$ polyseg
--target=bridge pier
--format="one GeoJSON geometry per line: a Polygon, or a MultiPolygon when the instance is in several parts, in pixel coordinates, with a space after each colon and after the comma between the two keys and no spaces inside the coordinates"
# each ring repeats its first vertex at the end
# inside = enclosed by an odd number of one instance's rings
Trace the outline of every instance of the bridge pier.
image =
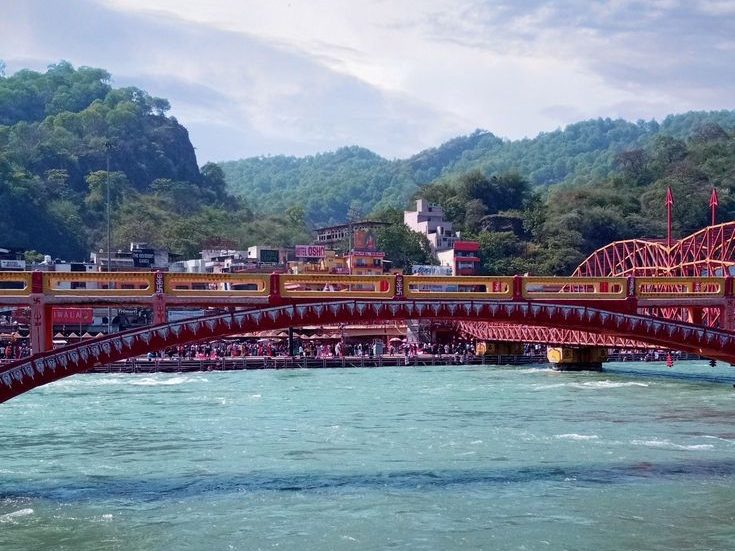
{"type": "Polygon", "coordinates": [[[523,354],[523,343],[519,342],[503,341],[482,341],[477,343],[476,348],[476,354],[479,356],[491,355],[489,356],[507,355],[518,356],[523,354]]]}
{"type": "Polygon", "coordinates": [[[607,360],[607,349],[598,347],[559,347],[551,348],[547,348],[547,358],[554,368],[561,371],[601,371],[603,362],[607,360]]]}
{"type": "Polygon", "coordinates": [[[153,324],[156,325],[166,323],[168,320],[166,300],[164,278],[163,273],[159,271],[155,272],[154,287],[153,310],[153,324]]]}
{"type": "Polygon", "coordinates": [[[31,276],[30,335],[32,354],[42,353],[52,349],[53,343],[52,307],[46,303],[43,285],[43,273],[39,271],[34,271],[31,276]]]}
{"type": "Polygon", "coordinates": [[[721,307],[720,312],[720,328],[729,331],[735,330],[735,298],[725,298],[725,304],[721,307]]]}
{"type": "Polygon", "coordinates": [[[702,325],[703,321],[703,308],[699,307],[689,307],[688,310],[688,322],[697,325],[702,325]]]}

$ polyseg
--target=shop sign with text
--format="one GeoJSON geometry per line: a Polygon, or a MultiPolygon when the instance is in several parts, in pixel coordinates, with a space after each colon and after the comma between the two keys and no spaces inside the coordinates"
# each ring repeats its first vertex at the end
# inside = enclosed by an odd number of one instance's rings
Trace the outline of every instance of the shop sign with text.
{"type": "Polygon", "coordinates": [[[295,245],[295,256],[298,258],[324,258],[326,253],[326,247],[322,245],[295,245]]]}

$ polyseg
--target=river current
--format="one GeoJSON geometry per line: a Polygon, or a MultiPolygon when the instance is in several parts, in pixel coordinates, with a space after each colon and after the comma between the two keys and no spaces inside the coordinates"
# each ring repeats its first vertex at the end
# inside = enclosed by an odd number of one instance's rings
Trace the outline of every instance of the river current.
{"type": "Polygon", "coordinates": [[[709,367],[706,362],[679,362],[670,370],[662,364],[609,363],[603,373],[559,373],[544,367],[453,366],[418,368],[328,369],[141,375],[80,375],[52,384],[0,405],[0,550],[425,550],[482,549],[505,550],[735,550],[735,367],[709,367]]]}

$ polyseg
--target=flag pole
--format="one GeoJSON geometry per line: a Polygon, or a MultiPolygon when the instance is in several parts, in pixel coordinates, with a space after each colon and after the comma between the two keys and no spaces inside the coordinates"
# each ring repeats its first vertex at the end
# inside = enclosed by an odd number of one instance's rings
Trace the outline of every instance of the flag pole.
{"type": "Polygon", "coordinates": [[[669,188],[668,186],[666,196],[667,220],[667,247],[670,253],[671,248],[672,236],[672,218],[673,196],[670,186],[669,188]]]}
{"type": "Polygon", "coordinates": [[[710,198],[709,205],[711,209],[711,224],[713,227],[716,223],[716,211],[719,204],[718,200],[718,196],[715,188],[713,186],[712,191],[710,198]]]}

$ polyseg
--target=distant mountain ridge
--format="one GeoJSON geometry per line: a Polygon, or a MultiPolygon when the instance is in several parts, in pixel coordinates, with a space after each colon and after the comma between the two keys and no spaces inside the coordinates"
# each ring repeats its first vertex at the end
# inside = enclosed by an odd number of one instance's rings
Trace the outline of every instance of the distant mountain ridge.
{"type": "Polygon", "coordinates": [[[377,208],[390,206],[402,208],[422,185],[476,170],[488,175],[517,172],[535,187],[544,187],[566,182],[580,182],[604,179],[614,171],[616,157],[620,152],[645,147],[657,134],[685,140],[698,128],[712,122],[729,131],[735,128],[735,110],[707,111],[668,116],[662,121],[639,121],[634,123],[620,119],[594,119],[571,124],[563,129],[542,133],[534,138],[513,141],[501,139],[490,132],[478,130],[467,136],[461,136],[402,160],[388,160],[366,149],[355,146],[341,148],[336,151],[300,158],[289,156],[257,157],[220,163],[230,192],[246,197],[252,208],[265,213],[276,213],[295,205],[303,207],[308,221],[315,225],[343,222],[350,207],[366,214],[377,208]]]}

